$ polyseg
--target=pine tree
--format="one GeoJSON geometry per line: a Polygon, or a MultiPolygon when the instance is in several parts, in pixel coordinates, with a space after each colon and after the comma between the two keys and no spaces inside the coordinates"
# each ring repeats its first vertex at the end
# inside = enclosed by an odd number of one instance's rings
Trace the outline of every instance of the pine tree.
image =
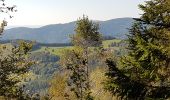
{"type": "Polygon", "coordinates": [[[84,16],[77,21],[77,25],[75,31],[76,32],[71,38],[74,46],[73,50],[69,50],[64,54],[66,55],[62,56],[60,62],[62,62],[62,65],[67,67],[66,68],[66,69],[69,73],[68,85],[74,93],[78,100],[92,100],[93,98],[91,95],[90,82],[89,78],[90,70],[90,62],[89,55],[91,50],[90,49],[91,47],[95,47],[100,45],[101,43],[101,36],[98,30],[99,28],[97,24],[89,20],[88,17],[84,16]],[[66,59],[68,60],[65,60],[66,59]]]}
{"type": "Polygon", "coordinates": [[[170,44],[169,46],[170,40],[170,5],[169,0],[149,0],[151,1],[146,1],[146,5],[139,5],[139,7],[143,10],[144,14],[139,18],[135,18],[136,22],[129,31],[129,35],[128,44],[129,42],[128,51],[128,55],[121,58],[121,64],[117,64],[113,61],[112,60],[108,60],[106,61],[108,65],[108,73],[107,71],[106,75],[108,78],[107,82],[106,82],[105,86],[107,90],[111,91],[111,93],[116,95],[122,99],[135,100],[154,99],[166,99],[170,97],[170,61],[170,44]]]}
{"type": "Polygon", "coordinates": [[[87,16],[83,15],[83,18],[78,19],[76,26],[77,24],[77,26],[75,30],[76,34],[75,34],[70,38],[72,38],[72,42],[74,46],[78,46],[82,48],[87,49],[89,47],[91,47],[100,46],[102,42],[101,35],[99,31],[99,26],[98,24],[93,22],[94,21],[89,20],[87,16]]]}

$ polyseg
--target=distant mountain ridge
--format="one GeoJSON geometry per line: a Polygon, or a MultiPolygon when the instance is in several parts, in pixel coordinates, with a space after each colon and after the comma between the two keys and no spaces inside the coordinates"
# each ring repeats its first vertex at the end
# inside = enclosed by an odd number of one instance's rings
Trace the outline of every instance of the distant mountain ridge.
{"type": "MultiPolygon", "coordinates": [[[[41,43],[68,43],[70,39],[69,40],[69,35],[75,33],[74,30],[76,26],[76,21],[73,21],[73,22],[62,24],[56,24],[48,25],[37,28],[19,27],[9,29],[5,30],[4,34],[2,35],[1,40],[8,40],[19,39],[30,40],[34,40],[41,43]]],[[[100,26],[100,32],[101,32],[103,36],[112,36],[118,38],[124,38],[127,36],[124,34],[128,33],[127,27],[128,28],[130,28],[133,22],[133,19],[131,18],[116,18],[118,19],[114,19],[105,21],[98,21],[98,22],[100,26]]]]}

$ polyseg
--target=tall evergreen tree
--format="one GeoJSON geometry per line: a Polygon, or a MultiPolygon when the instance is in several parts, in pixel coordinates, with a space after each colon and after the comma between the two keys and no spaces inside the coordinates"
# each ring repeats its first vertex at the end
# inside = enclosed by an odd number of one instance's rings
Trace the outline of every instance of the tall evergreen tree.
{"type": "Polygon", "coordinates": [[[77,21],[77,25],[75,31],[76,33],[70,38],[72,38],[72,42],[74,46],[74,48],[73,50],[69,50],[64,54],[66,55],[62,56],[60,62],[62,62],[62,65],[66,66],[66,68],[69,73],[69,77],[68,84],[69,86],[76,96],[78,100],[90,100],[94,98],[91,96],[90,83],[89,77],[90,71],[90,61],[89,57],[90,51],[90,47],[95,47],[100,45],[101,43],[101,36],[98,30],[99,28],[97,24],[89,20],[88,17],[84,16],[77,21]],[[68,60],[65,60],[66,59],[68,60]]]}
{"type": "Polygon", "coordinates": [[[117,64],[113,61],[111,60],[107,60],[108,67],[109,67],[108,71],[106,74],[107,78],[108,76],[108,81],[106,83],[106,89],[110,91],[122,99],[135,100],[142,100],[150,98],[151,99],[166,99],[170,97],[170,51],[170,14],[170,5],[169,0],[149,0],[151,1],[146,1],[146,5],[139,5],[139,7],[143,10],[143,14],[139,19],[135,18],[136,22],[129,31],[129,37],[128,41],[129,45],[128,48],[129,52],[127,56],[122,57],[121,62],[121,64],[117,64]]]}
{"type": "Polygon", "coordinates": [[[83,15],[83,18],[78,19],[76,26],[75,32],[77,33],[75,34],[70,38],[72,38],[72,42],[74,46],[78,46],[82,48],[87,49],[89,47],[93,47],[101,45],[102,41],[100,32],[99,31],[99,25],[90,20],[89,19],[87,16],[83,15]]]}

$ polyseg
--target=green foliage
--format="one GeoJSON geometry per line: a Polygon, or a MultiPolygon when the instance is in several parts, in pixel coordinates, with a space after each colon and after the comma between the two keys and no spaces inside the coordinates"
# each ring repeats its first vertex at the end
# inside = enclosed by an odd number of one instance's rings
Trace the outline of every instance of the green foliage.
{"type": "Polygon", "coordinates": [[[106,83],[106,89],[110,91],[122,99],[135,100],[141,100],[149,98],[152,99],[166,99],[170,97],[170,89],[169,78],[170,80],[169,71],[170,55],[169,51],[170,35],[169,37],[170,19],[169,15],[170,13],[170,7],[169,2],[168,4],[166,0],[149,0],[151,1],[146,1],[146,5],[140,5],[140,7],[144,12],[140,19],[136,19],[138,22],[134,24],[130,30],[128,31],[130,32],[128,41],[129,45],[128,48],[129,52],[127,56],[121,58],[121,64],[117,64],[111,60],[107,60],[107,64],[109,68],[107,73],[106,74],[107,78],[108,76],[108,80],[106,83]]]}
{"type": "Polygon", "coordinates": [[[18,97],[22,96],[17,94],[20,93],[20,89],[19,84],[24,77],[24,74],[27,73],[29,68],[33,63],[27,59],[27,54],[31,48],[31,44],[26,43],[24,42],[20,42],[18,47],[7,48],[6,46],[1,47],[0,50],[1,50],[0,55],[1,53],[0,62],[0,95],[1,96],[14,98],[12,97],[18,97]]]}

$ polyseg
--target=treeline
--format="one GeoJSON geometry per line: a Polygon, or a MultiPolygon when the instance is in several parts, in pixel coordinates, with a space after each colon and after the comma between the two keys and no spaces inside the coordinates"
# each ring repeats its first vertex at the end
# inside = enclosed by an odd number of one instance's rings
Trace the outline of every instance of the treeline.
{"type": "MultiPolygon", "coordinates": [[[[69,46],[73,46],[73,44],[71,43],[41,43],[34,41],[36,42],[32,41],[28,40],[17,39],[15,40],[0,40],[1,45],[2,44],[13,43],[11,44],[16,45],[20,42],[18,41],[23,41],[31,43],[31,42],[35,43],[34,44],[33,48],[35,45],[35,48],[42,47],[42,46],[49,47],[62,47],[69,46]]],[[[103,36],[102,39],[105,40],[110,40],[117,39],[115,37],[111,36],[103,36]]]]}
{"type": "Polygon", "coordinates": [[[34,43],[35,46],[39,46],[42,47],[40,46],[54,47],[59,47],[68,46],[72,46],[72,44],[70,43],[41,43],[34,41],[36,42],[28,40],[17,39],[15,40],[0,40],[0,41],[1,44],[12,43],[13,45],[17,45],[19,41],[24,41],[29,43],[33,42],[31,43],[34,43]]]}

